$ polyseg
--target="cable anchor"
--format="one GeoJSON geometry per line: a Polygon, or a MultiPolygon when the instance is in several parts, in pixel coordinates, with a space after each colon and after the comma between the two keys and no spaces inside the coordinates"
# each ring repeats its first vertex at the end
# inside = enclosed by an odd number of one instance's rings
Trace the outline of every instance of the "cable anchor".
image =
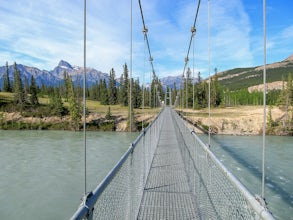
{"type": "Polygon", "coordinates": [[[144,27],[142,31],[144,34],[145,35],[147,35],[148,31],[148,28],[146,27],[144,27]]]}
{"type": "Polygon", "coordinates": [[[194,26],[192,28],[191,26],[191,30],[193,37],[196,32],[196,29],[194,26]]]}

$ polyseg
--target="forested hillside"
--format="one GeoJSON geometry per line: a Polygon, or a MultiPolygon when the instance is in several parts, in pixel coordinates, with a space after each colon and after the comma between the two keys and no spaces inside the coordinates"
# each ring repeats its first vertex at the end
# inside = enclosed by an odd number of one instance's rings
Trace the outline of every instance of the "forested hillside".
{"type": "MultiPolygon", "coordinates": [[[[231,91],[247,88],[251,86],[258,85],[263,83],[263,68],[261,65],[260,67],[238,68],[233,69],[218,73],[218,80],[223,87],[231,91]]],[[[266,80],[268,83],[277,81],[281,81],[288,78],[289,73],[293,74],[293,56],[290,56],[289,58],[283,61],[267,65],[267,72],[266,70],[267,75],[266,80]]]]}

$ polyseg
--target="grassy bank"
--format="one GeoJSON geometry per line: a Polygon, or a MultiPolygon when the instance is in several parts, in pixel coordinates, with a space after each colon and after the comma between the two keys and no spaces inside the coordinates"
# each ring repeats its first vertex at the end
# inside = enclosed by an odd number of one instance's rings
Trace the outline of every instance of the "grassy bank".
{"type": "MultiPolygon", "coordinates": [[[[41,97],[39,99],[39,105],[34,107],[28,106],[24,106],[22,110],[17,109],[13,102],[13,93],[0,92],[0,129],[11,130],[72,130],[70,118],[68,112],[69,103],[64,98],[62,101],[65,109],[67,110],[65,115],[59,116],[51,115],[49,106],[50,100],[47,96],[41,97]]],[[[87,130],[110,131],[127,131],[127,126],[128,107],[117,105],[101,105],[99,101],[87,100],[86,103],[87,111],[87,115],[86,119],[87,123],[87,130]],[[108,113],[110,107],[110,115],[108,113]]],[[[136,123],[136,127],[140,130],[143,122],[145,128],[160,110],[158,109],[134,109],[134,114],[136,123]]],[[[83,119],[81,119],[79,127],[81,130],[83,127],[83,119]]]]}

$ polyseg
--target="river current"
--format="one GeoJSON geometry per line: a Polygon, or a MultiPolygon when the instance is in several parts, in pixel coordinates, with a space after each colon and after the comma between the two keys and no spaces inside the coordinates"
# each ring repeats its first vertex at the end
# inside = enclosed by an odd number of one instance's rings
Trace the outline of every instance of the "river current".
{"type": "MultiPolygon", "coordinates": [[[[83,136],[82,132],[56,131],[0,131],[0,219],[69,219],[80,203],[80,199],[84,191],[84,159],[83,136]]],[[[269,208],[277,219],[293,219],[293,137],[268,137],[267,155],[266,196],[269,208]]],[[[212,136],[212,150],[218,157],[241,181],[253,194],[261,194],[261,137],[256,136],[248,137],[222,136],[212,136]]],[[[87,191],[93,190],[120,158],[139,133],[99,132],[87,132],[87,191]]],[[[207,136],[200,136],[205,142],[207,136]]]]}
{"type": "MultiPolygon", "coordinates": [[[[265,159],[265,196],[268,207],[276,219],[287,219],[293,220],[293,137],[266,136],[265,159]]],[[[262,136],[238,136],[216,135],[211,137],[211,149],[220,160],[249,190],[254,195],[261,195],[262,163],[262,136]]],[[[207,142],[207,136],[203,135],[199,135],[201,139],[207,142]]]]}

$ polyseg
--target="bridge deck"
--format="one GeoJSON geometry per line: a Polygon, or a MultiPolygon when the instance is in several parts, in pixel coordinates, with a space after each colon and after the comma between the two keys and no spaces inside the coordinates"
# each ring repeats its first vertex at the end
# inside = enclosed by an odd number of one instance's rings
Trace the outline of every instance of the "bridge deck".
{"type": "Polygon", "coordinates": [[[141,205],[140,207],[138,219],[198,219],[195,206],[194,197],[191,192],[180,151],[171,114],[170,109],[166,109],[164,113],[167,116],[165,116],[158,144],[153,160],[148,178],[145,186],[141,205]]]}

